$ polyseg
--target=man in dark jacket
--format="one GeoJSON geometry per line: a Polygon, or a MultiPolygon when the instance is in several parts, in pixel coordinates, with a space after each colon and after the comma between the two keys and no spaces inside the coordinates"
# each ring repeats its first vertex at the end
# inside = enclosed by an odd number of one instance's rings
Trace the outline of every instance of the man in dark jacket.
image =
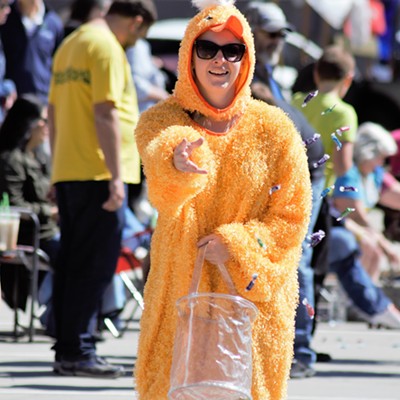
{"type": "Polygon", "coordinates": [[[11,12],[6,22],[1,28],[1,34],[6,62],[6,78],[10,79],[15,82],[18,95],[29,93],[36,94],[42,101],[47,102],[53,54],[64,37],[64,31],[62,21],[56,12],[49,10],[42,0],[16,0],[11,6],[11,12]]]}
{"type": "MultiPolygon", "coordinates": [[[[246,10],[246,16],[253,31],[256,50],[256,62],[254,78],[251,86],[254,97],[277,106],[285,111],[293,121],[303,140],[307,145],[307,153],[312,186],[312,212],[307,237],[313,233],[321,205],[321,194],[324,188],[324,166],[315,169],[314,165],[324,156],[324,150],[320,140],[314,140],[316,132],[306,119],[303,114],[288,103],[283,96],[279,85],[275,80],[272,73],[280,58],[284,46],[286,34],[293,30],[293,26],[289,24],[282,10],[275,3],[264,3],[256,1],[250,2],[246,10]]],[[[294,351],[295,355],[290,374],[291,378],[306,378],[316,374],[313,366],[316,360],[316,354],[310,347],[313,325],[313,320],[308,314],[307,310],[314,306],[314,273],[312,265],[313,249],[308,238],[303,243],[303,253],[298,267],[300,303],[297,310],[294,351]]]]}

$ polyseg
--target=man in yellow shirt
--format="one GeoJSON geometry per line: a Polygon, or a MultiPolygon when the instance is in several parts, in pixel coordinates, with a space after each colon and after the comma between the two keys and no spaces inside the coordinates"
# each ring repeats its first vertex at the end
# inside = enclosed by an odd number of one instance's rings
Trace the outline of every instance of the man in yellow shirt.
{"type": "Polygon", "coordinates": [[[125,184],[140,182],[140,162],[134,138],[134,131],[138,117],[137,99],[124,49],[135,44],[137,39],[145,36],[149,27],[156,20],[156,11],[152,0],[114,0],[105,18],[95,19],[83,25],[65,40],[55,55],[49,99],[49,113],[50,135],[53,157],[52,180],[55,185],[60,216],[61,246],[55,273],[53,298],[56,324],[55,362],[54,369],[57,374],[68,375],[115,378],[123,374],[123,368],[108,364],[104,359],[98,357],[89,324],[96,312],[105,289],[113,277],[119,253],[122,227],[124,222],[125,184]]]}

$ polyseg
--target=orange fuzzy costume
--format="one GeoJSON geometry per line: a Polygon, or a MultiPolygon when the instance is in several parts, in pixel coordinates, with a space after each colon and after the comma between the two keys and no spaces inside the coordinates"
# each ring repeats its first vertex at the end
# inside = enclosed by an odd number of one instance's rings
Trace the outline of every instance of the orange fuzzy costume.
{"type": "MultiPolygon", "coordinates": [[[[297,268],[309,218],[311,198],[310,180],[304,146],[292,123],[281,110],[251,98],[249,86],[254,66],[254,43],[249,26],[242,14],[232,5],[208,6],[189,22],[179,53],[179,78],[171,98],[155,106],[143,114],[136,129],[136,138],[148,185],[150,202],[158,209],[159,217],[151,248],[151,268],[145,290],[145,308],[141,321],[141,331],[135,375],[140,400],[166,400],[167,396],[177,318],[175,301],[188,293],[197,252],[196,241],[205,236],[214,233],[220,236],[228,248],[231,257],[226,266],[240,295],[254,302],[260,311],[253,328],[253,381],[252,394],[254,400],[281,400],[286,397],[287,383],[292,357],[294,330],[294,318],[298,295],[297,268]],[[204,100],[193,81],[191,63],[193,43],[198,36],[209,29],[218,30],[229,29],[245,43],[247,49],[242,62],[241,73],[236,84],[236,97],[229,107],[223,110],[214,109],[204,100]],[[184,138],[193,142],[202,136],[206,141],[192,153],[191,159],[201,168],[208,170],[206,175],[181,172],[174,168],[173,151],[184,138]],[[219,121],[238,117],[236,124],[223,134],[212,133],[194,122],[190,116],[195,111],[219,121]],[[246,287],[255,273],[259,275],[253,290],[246,292],[246,287]],[[270,189],[275,185],[280,185],[280,189],[271,193],[270,189]],[[261,248],[257,239],[266,245],[266,249],[261,248]]],[[[215,266],[205,262],[199,292],[228,292],[215,266]]]]}

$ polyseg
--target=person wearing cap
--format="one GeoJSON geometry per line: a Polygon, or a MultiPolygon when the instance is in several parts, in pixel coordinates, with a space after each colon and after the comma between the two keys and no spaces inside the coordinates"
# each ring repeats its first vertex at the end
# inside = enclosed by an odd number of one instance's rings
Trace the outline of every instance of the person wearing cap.
{"type": "MultiPolygon", "coordinates": [[[[268,71],[269,67],[278,63],[284,44],[284,37],[287,31],[293,29],[287,21],[283,12],[276,4],[271,3],[251,2],[245,10],[245,14],[253,31],[256,45],[256,63],[255,74],[251,87],[253,96],[283,109],[293,121],[301,136],[303,142],[307,143],[313,138],[316,131],[308,122],[304,115],[283,98],[279,91],[274,90],[273,79],[268,71]]],[[[290,378],[306,378],[315,375],[314,365],[316,360],[316,353],[309,347],[312,337],[313,321],[310,317],[303,302],[314,308],[314,272],[312,261],[314,254],[314,248],[310,246],[309,236],[320,229],[316,225],[320,212],[325,212],[325,204],[322,208],[321,194],[324,189],[324,165],[318,168],[314,168],[313,164],[323,157],[324,149],[321,140],[316,140],[313,144],[306,147],[312,188],[312,208],[310,222],[308,228],[307,237],[302,246],[302,255],[298,267],[299,295],[299,303],[296,313],[294,355],[290,374],[290,378]]],[[[326,244],[322,243],[319,247],[326,244]]]]}
{"type": "Polygon", "coordinates": [[[285,39],[288,33],[293,30],[293,26],[288,22],[285,15],[280,7],[274,3],[266,3],[254,1],[249,3],[245,12],[246,17],[253,31],[256,54],[256,63],[254,77],[252,85],[252,91],[255,96],[262,99],[266,84],[269,88],[274,98],[280,100],[284,99],[280,86],[274,78],[273,73],[274,69],[279,62],[285,43],[285,39]]]}
{"type": "Polygon", "coordinates": [[[228,289],[218,271],[216,264],[225,264],[239,295],[251,301],[257,306],[259,313],[253,325],[253,361],[252,396],[254,400],[283,400],[286,396],[293,349],[294,319],[297,300],[297,265],[309,221],[311,193],[306,154],[300,138],[292,122],[282,110],[252,98],[250,89],[255,61],[254,44],[250,27],[241,12],[228,1],[210,1],[188,24],[179,52],[178,77],[173,96],[157,104],[142,114],[135,132],[136,139],[148,185],[149,198],[160,214],[151,245],[151,267],[144,294],[146,306],[142,315],[137,362],[135,367],[136,385],[141,400],[165,400],[169,389],[174,338],[177,321],[176,300],[188,294],[193,270],[199,247],[208,244],[200,285],[200,292],[228,293],[228,289]],[[251,291],[245,290],[255,273],[259,276],[251,291]]]}

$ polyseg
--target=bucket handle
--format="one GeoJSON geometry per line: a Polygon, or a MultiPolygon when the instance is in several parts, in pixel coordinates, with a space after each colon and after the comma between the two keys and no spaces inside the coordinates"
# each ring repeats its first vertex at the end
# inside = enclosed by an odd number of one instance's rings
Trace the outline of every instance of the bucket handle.
{"type": "MultiPolygon", "coordinates": [[[[205,257],[208,242],[206,244],[199,248],[198,253],[195,264],[189,294],[193,294],[198,293],[198,289],[200,281],[200,278],[205,257]]],[[[218,264],[217,266],[220,272],[223,279],[226,284],[231,295],[239,295],[230,276],[224,264],[218,264]]]]}

